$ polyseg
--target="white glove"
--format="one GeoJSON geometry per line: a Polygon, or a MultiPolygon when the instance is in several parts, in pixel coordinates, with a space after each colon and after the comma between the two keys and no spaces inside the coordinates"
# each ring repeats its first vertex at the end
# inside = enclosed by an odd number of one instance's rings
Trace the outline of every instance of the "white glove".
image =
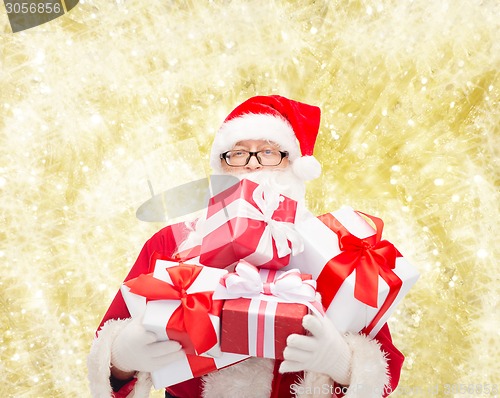
{"type": "Polygon", "coordinates": [[[326,317],[322,318],[312,315],[305,315],[302,322],[305,329],[309,331],[311,335],[306,336],[295,334],[290,335],[287,339],[287,346],[284,351],[284,360],[279,368],[280,373],[304,371],[303,370],[326,374],[339,384],[346,385],[350,385],[350,368],[352,353],[347,343],[330,320],[326,317]]]}
{"type": "Polygon", "coordinates": [[[170,340],[166,341],[157,341],[157,336],[152,332],[146,330],[142,324],[142,318],[138,317],[131,320],[118,334],[112,343],[111,352],[111,362],[113,366],[125,372],[138,371],[151,372],[163,367],[172,362],[182,358],[185,355],[179,342],[170,340]]]}

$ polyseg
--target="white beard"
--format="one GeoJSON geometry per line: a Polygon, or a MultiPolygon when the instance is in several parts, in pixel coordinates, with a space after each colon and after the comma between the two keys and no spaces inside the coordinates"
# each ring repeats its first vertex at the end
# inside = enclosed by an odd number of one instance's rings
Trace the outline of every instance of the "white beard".
{"type": "MultiPolygon", "coordinates": [[[[234,174],[226,174],[229,176],[234,177],[240,180],[247,179],[259,184],[263,186],[266,191],[279,193],[298,202],[298,214],[305,208],[305,183],[296,176],[290,167],[280,169],[262,170],[258,171],[234,174]]],[[[202,238],[203,224],[205,217],[206,210],[196,222],[189,235],[179,246],[180,252],[191,248],[201,244],[202,238]]]]}
{"type": "Polygon", "coordinates": [[[231,174],[238,179],[247,179],[257,183],[267,189],[284,195],[294,200],[303,204],[305,197],[305,183],[296,176],[290,167],[285,167],[287,168],[279,169],[263,170],[252,172],[236,174],[231,174]]]}

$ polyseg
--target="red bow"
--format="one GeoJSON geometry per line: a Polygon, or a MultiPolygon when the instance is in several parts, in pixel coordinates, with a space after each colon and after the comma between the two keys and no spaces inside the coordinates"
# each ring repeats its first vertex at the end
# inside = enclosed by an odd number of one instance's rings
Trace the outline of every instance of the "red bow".
{"type": "MultiPolygon", "coordinates": [[[[125,283],[130,288],[130,292],[143,296],[148,300],[180,300],[181,304],[172,314],[166,326],[168,338],[180,342],[187,353],[201,354],[207,351],[217,343],[217,336],[208,314],[221,314],[222,300],[212,300],[213,291],[190,293],[186,292],[202,271],[203,267],[196,265],[180,263],[178,266],[167,267],[166,269],[172,281],[172,285],[154,277],[152,273],[148,274],[142,274],[138,277],[125,283]]],[[[155,253],[152,257],[152,261],[156,262],[160,257],[155,253]]]]}
{"type": "Polygon", "coordinates": [[[355,298],[369,306],[378,308],[378,279],[379,275],[386,281],[390,288],[389,295],[381,307],[376,317],[366,329],[372,329],[390,306],[396,297],[402,285],[402,281],[393,271],[397,257],[402,256],[390,242],[381,239],[384,222],[376,217],[360,212],[356,213],[365,215],[374,222],[376,229],[376,234],[363,239],[358,238],[350,233],[334,216],[328,213],[318,217],[325,225],[337,234],[341,253],[330,260],[326,265],[317,280],[317,289],[322,295],[324,307],[328,307],[342,284],[351,273],[356,269],[356,276],[354,294],[355,298]]]}

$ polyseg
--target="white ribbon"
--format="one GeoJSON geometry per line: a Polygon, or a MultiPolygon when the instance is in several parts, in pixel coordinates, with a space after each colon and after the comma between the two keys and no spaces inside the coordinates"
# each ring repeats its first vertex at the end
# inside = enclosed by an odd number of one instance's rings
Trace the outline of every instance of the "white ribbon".
{"type": "Polygon", "coordinates": [[[272,218],[274,213],[285,198],[277,193],[271,193],[259,185],[254,190],[252,197],[259,209],[257,209],[245,200],[240,198],[230,203],[221,210],[207,219],[204,224],[204,236],[208,235],[232,219],[238,217],[251,219],[265,222],[266,225],[255,251],[255,255],[248,256],[247,259],[253,263],[263,264],[273,258],[273,248],[272,243],[274,239],[277,250],[277,254],[279,258],[284,257],[289,254],[296,255],[300,253],[304,250],[304,245],[303,240],[299,233],[296,231],[293,223],[284,221],[279,221],[272,218]]]}
{"type": "MultiPolygon", "coordinates": [[[[304,250],[304,243],[300,234],[296,231],[293,223],[284,221],[278,221],[272,218],[273,214],[278,208],[281,202],[284,202],[285,197],[275,192],[270,192],[264,189],[263,185],[258,185],[255,189],[252,195],[254,201],[262,212],[263,220],[267,225],[260,242],[264,241],[271,242],[273,238],[276,245],[279,259],[291,253],[295,256],[304,250]],[[291,250],[288,244],[289,240],[291,243],[291,250]]],[[[270,245],[272,251],[272,242],[270,245]]]]}
{"type": "Polygon", "coordinates": [[[299,269],[294,269],[286,271],[276,271],[264,269],[259,269],[242,259],[236,266],[235,272],[227,274],[221,278],[221,283],[217,288],[213,297],[215,299],[230,299],[243,298],[256,299],[267,301],[295,303],[306,305],[311,311],[320,316],[324,315],[321,304],[316,299],[316,281],[311,279],[302,280],[299,269]],[[264,282],[267,278],[268,272],[275,272],[276,276],[272,282],[264,282]]]}

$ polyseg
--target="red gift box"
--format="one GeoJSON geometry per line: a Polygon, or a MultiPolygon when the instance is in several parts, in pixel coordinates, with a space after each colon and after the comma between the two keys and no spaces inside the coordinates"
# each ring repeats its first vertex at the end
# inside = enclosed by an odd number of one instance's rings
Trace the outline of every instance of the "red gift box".
{"type": "Polygon", "coordinates": [[[236,185],[216,195],[210,199],[206,219],[203,224],[203,238],[201,246],[200,263],[209,266],[223,268],[230,266],[241,259],[245,259],[255,265],[271,269],[278,269],[288,265],[291,253],[298,254],[303,248],[302,238],[295,230],[293,225],[297,209],[297,202],[249,180],[243,179],[236,185]]]}
{"type": "Polygon", "coordinates": [[[281,271],[258,268],[243,260],[237,264],[234,273],[227,274],[221,279],[221,283],[214,293],[214,298],[225,299],[221,316],[221,350],[225,352],[278,359],[282,359],[287,337],[293,333],[304,334],[306,330],[302,326],[302,319],[310,310],[319,315],[323,316],[322,305],[316,301],[316,282],[308,275],[301,274],[298,270],[281,271]]]}
{"type": "Polygon", "coordinates": [[[283,359],[283,351],[286,346],[286,339],[291,334],[305,334],[305,330],[302,325],[302,319],[309,311],[305,305],[292,303],[280,303],[261,300],[240,298],[233,300],[226,300],[223,306],[221,318],[222,323],[221,330],[221,350],[225,352],[260,357],[283,359]]]}

